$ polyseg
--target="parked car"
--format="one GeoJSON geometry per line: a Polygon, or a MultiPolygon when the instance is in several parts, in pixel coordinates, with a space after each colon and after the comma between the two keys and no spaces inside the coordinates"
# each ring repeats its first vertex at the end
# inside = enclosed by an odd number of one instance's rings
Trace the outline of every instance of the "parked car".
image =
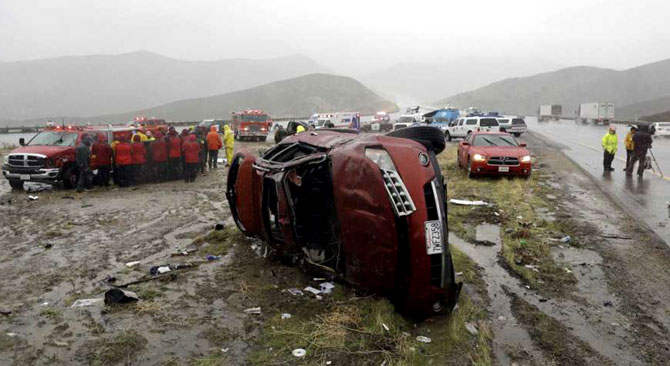
{"type": "Polygon", "coordinates": [[[670,122],[656,122],[651,124],[650,131],[653,131],[653,136],[670,136],[670,122]]]}
{"type": "Polygon", "coordinates": [[[527,127],[524,120],[518,117],[503,117],[497,119],[499,124],[499,130],[502,132],[507,132],[514,135],[516,137],[520,137],[521,134],[527,131],[527,127]]]}
{"type": "Polygon", "coordinates": [[[302,126],[306,132],[310,127],[309,123],[301,121],[289,121],[285,130],[281,125],[276,129],[274,135],[274,139],[275,143],[278,143],[288,136],[296,134],[298,126],[302,126]]]}
{"type": "Polygon", "coordinates": [[[499,124],[496,117],[480,116],[474,116],[472,117],[460,118],[456,121],[452,121],[445,132],[445,138],[450,141],[454,138],[464,138],[474,131],[491,131],[495,132],[499,131],[499,124]]]}
{"type": "Polygon", "coordinates": [[[457,159],[459,166],[466,169],[470,177],[481,175],[514,175],[528,178],[532,171],[532,166],[530,153],[526,148],[526,143],[519,143],[511,134],[500,132],[487,132],[475,131],[468,135],[464,140],[459,143],[457,153],[457,159]]]}
{"type": "Polygon", "coordinates": [[[447,240],[448,233],[444,181],[436,157],[445,147],[443,135],[437,128],[425,126],[407,128],[382,135],[360,134],[353,130],[321,130],[289,136],[259,157],[243,149],[234,156],[228,175],[226,194],[236,226],[246,235],[260,238],[280,256],[291,258],[307,270],[327,273],[362,289],[390,297],[400,311],[420,318],[453,307],[459,295],[461,284],[456,282],[447,240]]]}

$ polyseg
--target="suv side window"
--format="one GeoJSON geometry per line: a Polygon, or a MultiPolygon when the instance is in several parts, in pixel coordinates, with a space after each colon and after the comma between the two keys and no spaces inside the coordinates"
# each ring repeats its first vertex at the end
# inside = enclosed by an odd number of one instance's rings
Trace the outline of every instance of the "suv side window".
{"type": "Polygon", "coordinates": [[[477,119],[469,119],[466,121],[466,125],[476,125],[477,123],[477,119]]]}

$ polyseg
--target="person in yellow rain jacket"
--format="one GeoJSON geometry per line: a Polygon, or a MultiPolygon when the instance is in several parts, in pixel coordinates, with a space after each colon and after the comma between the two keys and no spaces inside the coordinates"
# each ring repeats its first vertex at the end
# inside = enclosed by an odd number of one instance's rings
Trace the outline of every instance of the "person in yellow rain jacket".
{"type": "Polygon", "coordinates": [[[224,125],[224,139],[223,137],[225,149],[227,162],[226,166],[229,166],[232,162],[234,147],[234,135],[229,125],[224,125]]]}
{"type": "Polygon", "coordinates": [[[299,123],[296,129],[296,133],[300,133],[305,131],[305,127],[300,124],[299,123]]]}
{"type": "Polygon", "coordinates": [[[634,154],[634,143],[632,138],[635,133],[637,129],[636,126],[632,126],[629,131],[626,135],[624,141],[624,145],[626,149],[626,166],[624,169],[626,171],[632,158],[634,154]]]}
{"type": "Polygon", "coordinates": [[[617,150],[618,144],[618,138],[616,134],[616,126],[610,125],[608,132],[603,136],[602,141],[602,145],[604,150],[604,154],[603,165],[605,171],[614,171],[614,168],[612,168],[612,162],[615,156],[617,150]]]}

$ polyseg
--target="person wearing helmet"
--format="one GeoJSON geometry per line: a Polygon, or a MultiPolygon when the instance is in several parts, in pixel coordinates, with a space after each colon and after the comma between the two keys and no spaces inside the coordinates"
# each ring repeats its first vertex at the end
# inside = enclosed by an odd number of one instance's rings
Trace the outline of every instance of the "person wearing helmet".
{"type": "Polygon", "coordinates": [[[614,171],[614,168],[612,168],[612,162],[615,156],[617,150],[618,144],[618,138],[616,134],[616,126],[610,125],[607,133],[603,136],[602,141],[602,145],[604,150],[604,154],[603,163],[604,171],[614,171]]]}

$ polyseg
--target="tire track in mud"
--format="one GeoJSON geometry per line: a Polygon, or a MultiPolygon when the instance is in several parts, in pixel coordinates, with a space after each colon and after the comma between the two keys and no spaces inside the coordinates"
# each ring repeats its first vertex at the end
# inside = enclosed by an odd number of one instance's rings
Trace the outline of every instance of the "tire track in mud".
{"type": "MultiPolygon", "coordinates": [[[[491,308],[494,337],[494,343],[498,346],[520,346],[536,358],[538,354],[537,349],[533,344],[529,335],[516,321],[511,310],[511,298],[504,292],[507,290],[531,304],[569,328],[571,333],[605,358],[610,360],[614,364],[637,365],[643,364],[635,355],[635,351],[623,339],[631,337],[630,333],[622,327],[617,327],[599,320],[595,322],[591,320],[601,315],[598,309],[594,309],[572,300],[564,299],[546,299],[523,286],[519,280],[511,275],[499,264],[498,259],[502,247],[499,239],[493,247],[477,246],[467,243],[450,232],[450,243],[466,254],[484,270],[484,275],[492,302],[491,308]]],[[[612,312],[612,316],[620,321],[627,318],[616,312],[612,312]]],[[[497,357],[505,350],[496,350],[497,357]]],[[[588,298],[589,294],[582,294],[588,298]]],[[[498,359],[504,361],[505,357],[498,359]]]]}

